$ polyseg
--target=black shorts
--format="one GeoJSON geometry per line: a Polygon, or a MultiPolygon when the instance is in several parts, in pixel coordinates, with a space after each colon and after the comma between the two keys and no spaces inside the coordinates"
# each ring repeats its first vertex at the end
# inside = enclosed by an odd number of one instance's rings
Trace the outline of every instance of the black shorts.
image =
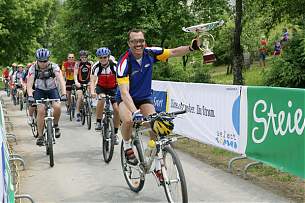
{"type": "Polygon", "coordinates": [[[60,96],[57,88],[53,88],[55,89],[47,90],[36,89],[33,95],[36,101],[37,100],[41,100],[42,98],[46,99],[50,98],[48,99],[60,99],[60,96]]]}
{"type": "Polygon", "coordinates": [[[115,103],[116,102],[115,97],[117,89],[118,88],[110,89],[106,89],[101,87],[97,85],[95,91],[96,89],[96,92],[98,95],[103,93],[104,94],[112,96],[111,103],[115,103]]]}
{"type": "Polygon", "coordinates": [[[74,80],[66,80],[66,91],[71,91],[72,89],[72,85],[74,84],[74,80]]]}
{"type": "MultiPolygon", "coordinates": [[[[135,101],[133,100],[134,103],[137,109],[139,109],[141,105],[146,104],[150,104],[154,105],[153,100],[149,99],[145,99],[140,101],[135,101]]],[[[120,99],[121,100],[117,101],[118,105],[122,102],[124,101],[120,99]]]]}

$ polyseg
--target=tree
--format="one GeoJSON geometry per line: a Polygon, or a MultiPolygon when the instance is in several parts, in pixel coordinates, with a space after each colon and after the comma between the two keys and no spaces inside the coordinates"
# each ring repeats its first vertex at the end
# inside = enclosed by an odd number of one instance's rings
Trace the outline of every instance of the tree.
{"type": "Polygon", "coordinates": [[[46,0],[10,0],[6,1],[0,1],[0,10],[1,14],[0,19],[0,33],[1,37],[0,44],[1,49],[0,54],[0,63],[4,63],[8,64],[14,61],[20,61],[20,62],[32,59],[35,48],[41,46],[37,40],[41,36],[44,34],[44,30],[46,26],[46,22],[51,12],[50,8],[51,8],[55,1],[55,0],[48,1],[46,0]]]}
{"type": "Polygon", "coordinates": [[[238,85],[242,85],[243,83],[242,71],[243,61],[243,53],[240,41],[240,39],[242,31],[242,0],[236,0],[236,8],[235,27],[234,37],[233,48],[233,84],[238,85]]]}

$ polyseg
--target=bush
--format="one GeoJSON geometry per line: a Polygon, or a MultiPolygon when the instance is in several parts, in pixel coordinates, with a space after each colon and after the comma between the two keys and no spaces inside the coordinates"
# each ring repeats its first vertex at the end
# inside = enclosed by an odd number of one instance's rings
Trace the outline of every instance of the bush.
{"type": "Polygon", "coordinates": [[[271,86],[288,87],[301,88],[305,88],[305,34],[303,30],[293,33],[293,37],[289,41],[283,52],[282,57],[274,58],[270,69],[264,76],[263,81],[264,79],[264,85],[271,86]]]}
{"type": "Polygon", "coordinates": [[[191,65],[189,65],[185,68],[182,67],[184,66],[178,65],[173,65],[169,63],[158,63],[154,65],[153,72],[153,79],[158,80],[172,81],[183,82],[207,83],[211,83],[211,76],[209,72],[209,66],[205,65],[204,65],[200,62],[196,62],[191,65]]]}

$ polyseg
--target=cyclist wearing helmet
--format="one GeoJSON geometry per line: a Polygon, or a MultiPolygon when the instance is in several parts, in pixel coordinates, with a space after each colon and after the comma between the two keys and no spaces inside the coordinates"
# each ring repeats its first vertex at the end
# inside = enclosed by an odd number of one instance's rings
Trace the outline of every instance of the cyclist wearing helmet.
{"type": "Polygon", "coordinates": [[[18,64],[14,63],[11,65],[11,69],[9,73],[10,86],[11,90],[11,97],[13,95],[14,81],[13,76],[17,70],[17,65],[18,64]]]}
{"type": "MultiPolygon", "coordinates": [[[[22,64],[18,64],[17,69],[12,76],[12,80],[13,84],[12,83],[13,89],[13,94],[14,94],[19,98],[20,98],[19,95],[22,94],[23,94],[22,88],[23,84],[23,75],[24,73],[23,66],[22,64]]],[[[19,100],[18,98],[17,103],[20,102],[21,102],[23,101],[19,101],[19,100]]]]}
{"type": "Polygon", "coordinates": [[[81,88],[81,85],[84,84],[89,84],[90,82],[90,78],[92,63],[88,61],[88,55],[87,51],[82,50],[79,52],[80,58],[80,62],[76,63],[74,70],[74,81],[77,88],[76,95],[77,93],[76,113],[77,111],[76,117],[76,121],[79,122],[81,121],[80,108],[81,103],[83,95],[81,88]]]}
{"type": "MultiPolygon", "coordinates": [[[[28,63],[24,71],[23,78],[23,83],[24,97],[27,98],[28,96],[26,87],[27,85],[27,78],[29,70],[29,69],[32,65],[32,63],[28,63]]],[[[29,110],[28,123],[30,126],[33,122],[33,113],[35,109],[35,107],[29,106],[29,110]]],[[[33,88],[34,90],[34,87],[33,88]]]]}
{"type": "MultiPolygon", "coordinates": [[[[116,64],[113,63],[112,60],[109,60],[111,52],[108,48],[102,47],[97,50],[96,55],[100,60],[93,65],[92,75],[91,88],[91,93],[92,97],[95,97],[97,93],[98,95],[107,94],[114,97],[116,93],[117,86],[116,77],[116,64]]],[[[95,130],[101,130],[102,128],[101,122],[103,114],[105,99],[99,99],[96,109],[96,114],[97,122],[95,130]]],[[[119,124],[120,124],[118,112],[118,108],[117,104],[113,98],[111,101],[114,111],[114,125],[116,137],[115,144],[118,144],[118,139],[117,135],[119,124]]]]}
{"type": "Polygon", "coordinates": [[[6,92],[9,87],[9,67],[4,67],[2,71],[3,82],[5,89],[6,92]]]}
{"type": "MultiPolygon", "coordinates": [[[[69,53],[67,59],[68,60],[64,62],[62,66],[62,71],[64,76],[66,80],[66,85],[67,101],[67,105],[68,109],[69,109],[71,101],[71,94],[72,86],[74,83],[74,71],[75,63],[75,58],[73,53],[69,53]]],[[[69,114],[69,112],[66,113],[69,114]]]]}
{"type": "MultiPolygon", "coordinates": [[[[141,120],[143,116],[147,116],[155,113],[155,108],[153,104],[151,87],[152,81],[152,72],[153,64],[159,61],[166,61],[168,58],[182,56],[200,48],[197,46],[200,42],[196,39],[192,40],[191,46],[182,46],[172,49],[165,49],[158,47],[147,47],[145,42],[144,31],[137,29],[133,29],[128,32],[128,43],[129,49],[126,53],[122,55],[118,62],[117,79],[119,90],[116,99],[119,105],[119,113],[121,118],[122,124],[121,132],[123,137],[123,144],[127,162],[136,165],[138,161],[130,144],[130,140],[133,122],[137,120],[141,120]]],[[[171,130],[172,123],[166,123],[171,121],[166,121],[164,126],[161,121],[156,123],[152,126],[155,132],[159,134],[162,133],[168,134],[171,130]],[[158,129],[158,125],[163,127],[159,128],[158,129]]],[[[156,158],[156,174],[160,174],[160,161],[156,158]]],[[[155,139],[155,134],[151,132],[151,139],[155,139]]]]}
{"type": "MultiPolygon", "coordinates": [[[[28,98],[29,103],[32,103],[42,98],[57,99],[66,100],[66,93],[65,82],[58,65],[49,61],[50,53],[49,49],[41,48],[36,51],[36,62],[31,66],[29,70],[27,82],[28,98]],[[60,97],[57,87],[56,79],[60,84],[62,92],[62,96],[60,97]],[[35,86],[35,91],[33,96],[33,83],[35,86]]],[[[44,122],[45,112],[45,108],[43,104],[37,106],[37,118],[38,138],[36,142],[37,145],[42,146],[44,142],[43,135],[44,122]]],[[[60,130],[58,124],[61,112],[61,108],[60,103],[54,101],[53,106],[54,125],[55,131],[55,137],[58,138],[60,137],[60,130]]]]}

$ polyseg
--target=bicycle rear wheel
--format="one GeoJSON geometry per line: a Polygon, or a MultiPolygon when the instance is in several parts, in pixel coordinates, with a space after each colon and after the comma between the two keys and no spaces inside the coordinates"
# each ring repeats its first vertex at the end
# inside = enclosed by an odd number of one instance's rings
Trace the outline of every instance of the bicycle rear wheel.
{"type": "Polygon", "coordinates": [[[167,146],[163,148],[163,157],[164,165],[162,168],[162,174],[164,178],[164,183],[162,184],[164,188],[165,192],[168,202],[181,202],[185,203],[188,202],[188,198],[187,189],[185,178],[182,166],[177,154],[176,153],[170,146],[167,146]]]}
{"type": "MultiPolygon", "coordinates": [[[[122,139],[121,148],[121,163],[124,176],[125,179],[129,187],[132,191],[137,193],[143,189],[145,181],[145,173],[140,171],[140,167],[138,166],[132,166],[128,164],[127,163],[124,151],[124,142],[122,139]]],[[[134,141],[133,146],[133,150],[138,160],[142,163],[144,163],[144,159],[141,146],[139,141],[134,141]]]]}
{"type": "Polygon", "coordinates": [[[103,138],[103,154],[104,160],[107,164],[108,163],[111,161],[113,155],[114,147],[114,126],[112,118],[105,118],[103,124],[102,136],[103,138]]]}
{"type": "Polygon", "coordinates": [[[51,119],[48,119],[47,122],[47,134],[46,141],[47,149],[49,157],[50,165],[52,167],[54,166],[54,162],[53,149],[53,127],[52,125],[53,123],[51,119]]]}
{"type": "Polygon", "coordinates": [[[91,106],[87,101],[85,107],[86,111],[85,109],[87,124],[88,130],[92,129],[91,128],[91,124],[92,112],[91,106]]]}
{"type": "Polygon", "coordinates": [[[20,111],[24,110],[23,109],[23,104],[24,100],[23,102],[23,96],[19,96],[19,99],[20,111]]]}

